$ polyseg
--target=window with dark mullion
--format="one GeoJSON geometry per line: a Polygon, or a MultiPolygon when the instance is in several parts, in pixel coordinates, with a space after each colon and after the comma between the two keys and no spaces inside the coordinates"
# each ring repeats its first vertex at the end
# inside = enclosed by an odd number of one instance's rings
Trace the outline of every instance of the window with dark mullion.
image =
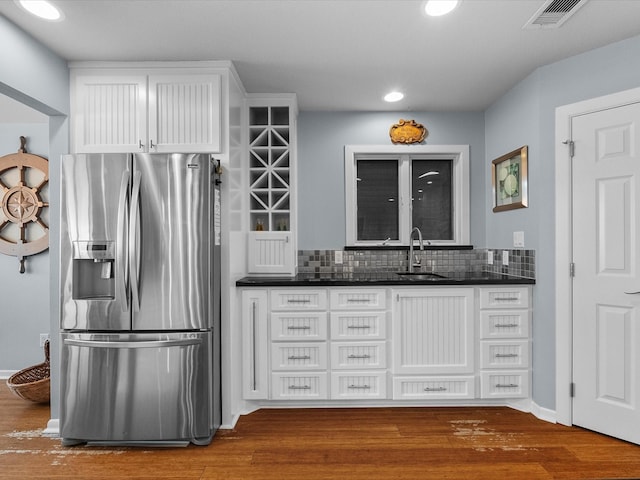
{"type": "Polygon", "coordinates": [[[412,228],[418,226],[425,240],[450,240],[454,239],[453,224],[453,205],[452,178],[453,164],[452,160],[422,159],[412,159],[411,165],[412,189],[412,228]]]}
{"type": "Polygon", "coordinates": [[[388,239],[399,240],[399,213],[398,160],[374,159],[376,160],[357,160],[357,240],[362,241],[375,240],[379,241],[388,239]]]}

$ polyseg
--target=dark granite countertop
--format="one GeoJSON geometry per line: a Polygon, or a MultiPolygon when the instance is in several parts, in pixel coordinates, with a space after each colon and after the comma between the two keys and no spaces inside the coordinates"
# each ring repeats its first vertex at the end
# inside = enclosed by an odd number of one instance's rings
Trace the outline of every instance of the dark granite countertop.
{"type": "Polygon", "coordinates": [[[236,282],[236,286],[245,287],[274,287],[278,286],[293,287],[316,286],[365,286],[374,285],[378,286],[449,285],[510,285],[517,284],[530,285],[535,284],[535,279],[517,277],[491,272],[444,272],[435,274],[425,273],[410,275],[401,275],[395,272],[373,271],[372,272],[358,273],[326,274],[302,273],[292,277],[244,277],[236,282]]]}

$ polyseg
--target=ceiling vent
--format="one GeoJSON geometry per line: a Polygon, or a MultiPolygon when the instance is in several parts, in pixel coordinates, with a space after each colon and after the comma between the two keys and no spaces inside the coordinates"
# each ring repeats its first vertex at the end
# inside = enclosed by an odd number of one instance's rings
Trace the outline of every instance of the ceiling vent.
{"type": "Polygon", "coordinates": [[[564,23],[584,5],[589,0],[546,0],[539,10],[535,13],[523,27],[525,29],[550,28],[558,28],[564,23]]]}

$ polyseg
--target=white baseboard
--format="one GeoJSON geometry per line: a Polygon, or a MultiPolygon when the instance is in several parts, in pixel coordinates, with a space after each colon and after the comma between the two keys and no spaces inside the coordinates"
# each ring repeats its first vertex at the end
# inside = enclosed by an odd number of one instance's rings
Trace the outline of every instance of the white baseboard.
{"type": "Polygon", "coordinates": [[[557,423],[557,414],[555,410],[548,409],[540,406],[535,403],[532,400],[531,405],[531,413],[538,418],[545,421],[552,423],[557,423]]]}
{"type": "Polygon", "coordinates": [[[47,424],[47,426],[43,432],[44,435],[55,437],[59,437],[59,419],[50,419],[47,424]]]}

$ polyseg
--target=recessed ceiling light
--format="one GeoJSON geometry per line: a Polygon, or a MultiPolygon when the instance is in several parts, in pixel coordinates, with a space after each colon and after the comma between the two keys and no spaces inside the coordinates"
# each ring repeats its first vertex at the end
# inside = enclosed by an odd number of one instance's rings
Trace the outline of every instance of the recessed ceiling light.
{"type": "Polygon", "coordinates": [[[434,16],[441,16],[451,12],[451,11],[455,9],[458,3],[458,0],[428,0],[425,6],[425,11],[427,15],[434,16]]]}
{"type": "Polygon", "coordinates": [[[63,19],[63,16],[60,10],[52,3],[46,0],[15,0],[19,6],[31,14],[43,19],[51,21],[58,21],[63,19]]]}
{"type": "Polygon", "coordinates": [[[404,98],[404,94],[400,92],[396,91],[394,91],[389,93],[384,96],[384,100],[387,102],[396,102],[401,100],[404,98]]]}

